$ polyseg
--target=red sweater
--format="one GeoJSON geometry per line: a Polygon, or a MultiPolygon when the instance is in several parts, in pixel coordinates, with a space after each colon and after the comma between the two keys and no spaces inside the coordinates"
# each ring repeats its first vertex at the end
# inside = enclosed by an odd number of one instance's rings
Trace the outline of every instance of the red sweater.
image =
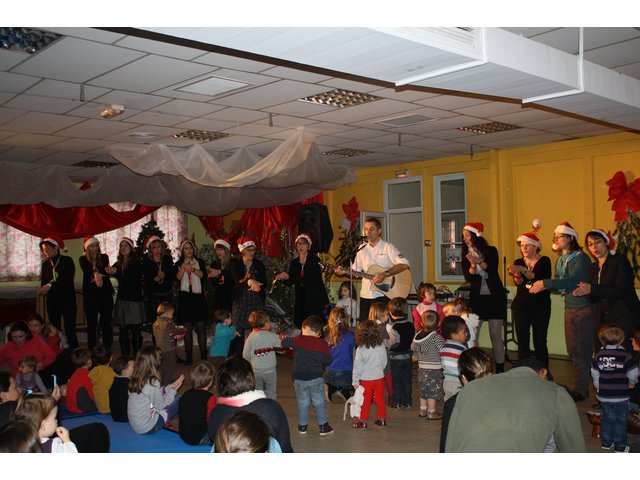
{"type": "Polygon", "coordinates": [[[96,409],[95,404],[95,399],[91,380],[89,376],[89,370],[83,367],[77,368],[69,380],[67,387],[66,405],[69,411],[75,413],[81,413],[96,409]],[[78,405],[79,401],[78,395],[83,388],[86,390],[86,394],[81,392],[81,396],[86,398],[87,393],[93,403],[93,407],[86,405],[78,405]]]}
{"type": "Polygon", "coordinates": [[[47,344],[39,335],[19,346],[12,339],[4,345],[0,347],[0,365],[8,363],[12,377],[14,377],[19,373],[18,366],[21,359],[26,356],[34,356],[37,362],[40,362],[45,367],[51,364],[55,361],[56,357],[54,353],[47,344]]]}

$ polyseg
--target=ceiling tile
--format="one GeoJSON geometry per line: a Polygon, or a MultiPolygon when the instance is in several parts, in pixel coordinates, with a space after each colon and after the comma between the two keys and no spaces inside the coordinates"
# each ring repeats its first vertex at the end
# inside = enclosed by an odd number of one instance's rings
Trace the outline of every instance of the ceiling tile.
{"type": "Polygon", "coordinates": [[[476,105],[480,105],[486,103],[487,99],[479,99],[470,97],[466,97],[449,95],[439,95],[441,96],[431,97],[424,100],[419,100],[415,102],[429,107],[445,110],[453,110],[476,105]]]}
{"type": "Polygon", "coordinates": [[[22,92],[42,79],[37,77],[29,76],[6,72],[0,72],[0,91],[11,93],[18,93],[22,92]]]}
{"type": "Polygon", "coordinates": [[[48,146],[49,149],[54,150],[85,153],[93,151],[97,149],[104,149],[109,143],[105,141],[75,138],[74,138],[72,139],[67,139],[58,143],[53,143],[48,146]]]}
{"type": "MultiPolygon", "coordinates": [[[[34,133],[49,134],[70,126],[82,121],[82,118],[67,116],[62,116],[48,113],[34,112],[29,112],[9,122],[3,124],[2,127],[4,130],[25,132],[34,133]]],[[[61,136],[69,136],[64,134],[61,136]]]]}
{"type": "Polygon", "coordinates": [[[389,117],[398,114],[406,112],[408,113],[412,111],[420,108],[420,106],[409,103],[386,99],[381,99],[372,102],[342,109],[330,108],[327,112],[312,116],[313,119],[325,121],[332,121],[342,123],[351,123],[380,118],[384,115],[389,117]]]}
{"type": "Polygon", "coordinates": [[[208,65],[218,67],[257,73],[270,68],[274,65],[270,64],[231,56],[218,53],[205,53],[204,55],[197,57],[194,61],[208,65]]]}
{"type": "Polygon", "coordinates": [[[124,37],[123,34],[106,31],[95,28],[81,27],[47,27],[46,30],[68,36],[76,37],[87,40],[92,40],[103,43],[111,43],[115,42],[119,39],[124,37]]]}
{"type": "Polygon", "coordinates": [[[316,73],[280,66],[277,67],[271,68],[262,71],[261,73],[282,79],[284,78],[309,83],[321,83],[329,80],[333,77],[316,73]]]}
{"type": "Polygon", "coordinates": [[[173,126],[190,120],[192,117],[166,114],[155,112],[142,112],[128,118],[128,121],[134,122],[143,125],[168,126],[173,126]]]}
{"type": "Polygon", "coordinates": [[[102,139],[120,132],[139,127],[134,124],[125,122],[115,122],[104,119],[85,119],[84,121],[69,128],[57,132],[58,135],[72,137],[76,137],[92,139],[102,139]]]}
{"type": "Polygon", "coordinates": [[[30,57],[28,53],[14,51],[6,49],[0,49],[0,70],[9,70],[16,65],[30,57]]]}
{"type": "Polygon", "coordinates": [[[232,106],[243,108],[261,109],[280,104],[293,101],[303,97],[313,95],[320,92],[317,85],[287,80],[283,80],[253,88],[244,92],[229,95],[215,100],[216,104],[232,106]]]}
{"type": "Polygon", "coordinates": [[[127,36],[114,43],[115,45],[127,48],[157,55],[175,58],[185,60],[191,60],[201,56],[203,54],[203,50],[176,45],[131,36],[127,36]]]}
{"type": "Polygon", "coordinates": [[[153,55],[148,55],[139,59],[115,69],[103,75],[92,79],[90,83],[94,85],[128,91],[148,93],[174,85],[205,74],[212,71],[211,67],[192,63],[186,61],[153,55]],[[144,75],[139,74],[144,71],[144,75]]]}
{"type": "Polygon", "coordinates": [[[6,145],[10,145],[18,147],[33,148],[42,148],[47,147],[52,144],[58,143],[66,138],[64,137],[50,135],[21,133],[3,140],[2,143],[6,145]]]}
{"type": "Polygon", "coordinates": [[[74,82],[84,83],[95,77],[141,57],[143,53],[114,46],[70,37],[64,37],[51,45],[46,49],[17,66],[13,69],[18,73],[74,82]],[[73,58],[73,62],[68,61],[73,58]]]}
{"type": "Polygon", "coordinates": [[[73,152],[57,152],[42,159],[34,161],[37,163],[45,163],[50,164],[65,165],[70,166],[80,162],[85,161],[94,157],[95,155],[83,153],[73,152]]]}
{"type": "Polygon", "coordinates": [[[26,114],[26,111],[0,107],[0,125],[2,125],[21,116],[26,114]]]}
{"type": "Polygon", "coordinates": [[[10,161],[15,162],[30,163],[50,155],[53,151],[31,148],[25,148],[15,147],[0,153],[0,161],[10,161]]]}
{"type": "Polygon", "coordinates": [[[174,99],[163,104],[153,110],[160,113],[165,113],[186,116],[194,117],[207,115],[227,107],[211,104],[193,101],[178,99],[174,99]]]}
{"type": "Polygon", "coordinates": [[[8,102],[6,102],[4,106],[18,109],[50,113],[63,114],[75,108],[81,102],[68,99],[45,97],[24,94],[16,97],[8,102]]]}
{"type": "Polygon", "coordinates": [[[125,109],[147,110],[161,105],[169,101],[168,97],[138,93],[120,90],[113,90],[95,99],[96,102],[108,104],[124,105],[125,109]]]}
{"type": "Polygon", "coordinates": [[[263,119],[268,119],[268,113],[246,109],[230,107],[204,116],[204,118],[216,120],[229,121],[244,123],[253,122],[263,119]]]}
{"type": "MultiPolygon", "coordinates": [[[[60,98],[80,101],[82,88],[81,84],[48,79],[45,79],[40,82],[29,89],[24,93],[44,97],[60,98]]],[[[84,85],[84,101],[90,101],[108,92],[110,90],[88,85],[84,85]]]]}

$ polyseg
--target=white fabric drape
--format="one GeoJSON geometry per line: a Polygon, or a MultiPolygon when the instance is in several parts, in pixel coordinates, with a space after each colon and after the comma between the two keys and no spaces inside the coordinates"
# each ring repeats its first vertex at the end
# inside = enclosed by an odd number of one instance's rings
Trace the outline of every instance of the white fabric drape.
{"type": "Polygon", "coordinates": [[[77,206],[94,206],[126,201],[152,206],[173,204],[182,211],[198,215],[225,215],[237,209],[258,208],[291,204],[327,190],[331,190],[356,181],[355,175],[346,167],[329,165],[322,156],[311,135],[298,131],[264,159],[244,148],[224,160],[217,160],[198,145],[185,149],[172,149],[166,146],[113,146],[109,151],[126,166],[111,167],[89,190],[81,191],[68,176],[68,167],[49,165],[0,162],[0,168],[4,178],[3,187],[0,191],[0,204],[31,204],[43,202],[58,208],[77,206]]]}

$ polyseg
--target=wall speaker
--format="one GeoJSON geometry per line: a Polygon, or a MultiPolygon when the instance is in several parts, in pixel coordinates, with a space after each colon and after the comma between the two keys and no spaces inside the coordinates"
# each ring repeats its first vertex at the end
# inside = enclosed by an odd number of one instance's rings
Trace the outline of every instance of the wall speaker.
{"type": "Polygon", "coordinates": [[[312,239],[312,244],[311,251],[327,253],[333,238],[333,230],[330,221],[328,211],[326,206],[321,204],[315,204],[301,205],[298,212],[298,234],[303,233],[309,233],[312,239]]]}

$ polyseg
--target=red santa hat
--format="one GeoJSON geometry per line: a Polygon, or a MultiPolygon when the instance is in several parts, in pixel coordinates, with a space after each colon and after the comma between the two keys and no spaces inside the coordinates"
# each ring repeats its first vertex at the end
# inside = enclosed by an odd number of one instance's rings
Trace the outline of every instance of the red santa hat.
{"type": "Polygon", "coordinates": [[[576,230],[572,227],[568,221],[565,221],[558,225],[554,231],[554,233],[559,234],[570,235],[577,239],[578,238],[578,234],[576,230]]]}
{"type": "Polygon", "coordinates": [[[306,240],[310,248],[312,244],[312,241],[310,235],[307,233],[300,233],[295,239],[294,243],[297,243],[298,241],[298,240],[302,239],[306,240]]]}
{"type": "Polygon", "coordinates": [[[240,252],[249,247],[255,247],[255,242],[250,239],[247,237],[241,237],[238,241],[237,245],[240,252]]]}
{"type": "Polygon", "coordinates": [[[604,230],[600,229],[592,229],[587,233],[587,237],[588,236],[593,233],[601,235],[604,239],[606,244],[609,248],[611,254],[613,255],[616,253],[615,246],[616,248],[616,243],[614,239],[609,232],[605,232],[604,230]]]}
{"type": "Polygon", "coordinates": [[[230,251],[231,247],[231,246],[229,242],[223,239],[219,239],[214,242],[214,247],[223,247],[230,251]]]}
{"type": "Polygon", "coordinates": [[[53,237],[49,237],[42,239],[39,243],[39,247],[42,248],[42,245],[46,243],[53,247],[60,249],[65,249],[65,245],[63,240],[62,239],[62,238],[51,236],[53,237]]]}
{"type": "Polygon", "coordinates": [[[91,236],[85,236],[83,247],[83,250],[86,251],[89,246],[93,244],[99,244],[99,240],[95,237],[91,236]]]}
{"type": "Polygon", "coordinates": [[[531,232],[526,232],[521,235],[517,238],[517,242],[522,243],[527,243],[533,245],[538,248],[540,248],[541,244],[539,239],[535,233],[531,232]]]}
{"type": "Polygon", "coordinates": [[[161,238],[160,237],[155,235],[151,235],[146,238],[144,244],[144,250],[147,252],[152,242],[157,241],[163,242],[161,238]]]}
{"type": "Polygon", "coordinates": [[[474,233],[476,236],[481,237],[484,230],[484,226],[482,223],[478,222],[471,222],[464,225],[463,230],[467,230],[474,233]]]}
{"type": "Polygon", "coordinates": [[[131,238],[127,237],[123,237],[119,240],[118,245],[120,245],[124,242],[130,245],[131,249],[133,250],[135,247],[134,241],[131,238]]]}

